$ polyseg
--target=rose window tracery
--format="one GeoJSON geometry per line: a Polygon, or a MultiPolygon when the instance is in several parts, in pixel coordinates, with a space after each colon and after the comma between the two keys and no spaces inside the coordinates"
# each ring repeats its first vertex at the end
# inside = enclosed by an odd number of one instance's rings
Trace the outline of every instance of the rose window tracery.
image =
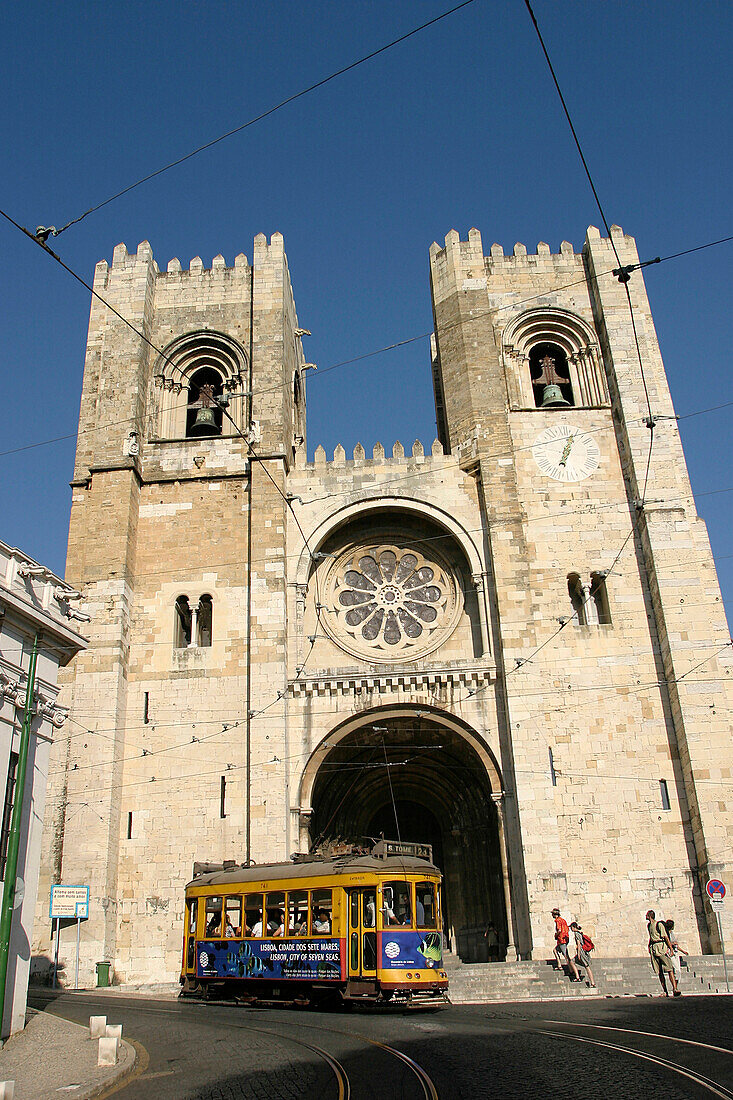
{"type": "Polygon", "coordinates": [[[343,555],[331,573],[329,586],[331,590],[329,623],[340,644],[347,643],[347,648],[355,647],[360,654],[372,656],[381,653],[386,659],[412,656],[436,647],[455,624],[457,587],[449,567],[432,554],[430,560],[414,549],[392,545],[377,545],[358,548],[343,555]]]}

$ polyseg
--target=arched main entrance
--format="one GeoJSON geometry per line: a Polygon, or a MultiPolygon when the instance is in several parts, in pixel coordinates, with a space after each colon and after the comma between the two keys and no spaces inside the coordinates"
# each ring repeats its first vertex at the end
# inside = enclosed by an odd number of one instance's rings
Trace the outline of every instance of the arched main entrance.
{"type": "Polygon", "coordinates": [[[496,925],[503,955],[508,939],[499,827],[490,772],[468,738],[430,713],[376,712],[372,712],[339,738],[333,734],[312,768],[318,768],[312,781],[310,838],[312,847],[334,839],[362,843],[368,838],[384,837],[432,844],[434,861],[443,870],[445,921],[448,947],[466,961],[484,961],[487,957],[485,930],[490,921],[496,925]]]}

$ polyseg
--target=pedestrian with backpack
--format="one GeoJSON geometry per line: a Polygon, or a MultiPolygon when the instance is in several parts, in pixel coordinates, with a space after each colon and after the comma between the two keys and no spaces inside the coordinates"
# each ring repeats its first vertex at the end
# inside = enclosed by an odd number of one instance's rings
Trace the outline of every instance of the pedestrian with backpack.
{"type": "Polygon", "coordinates": [[[574,933],[576,949],[575,960],[577,966],[582,966],[585,970],[589,986],[592,988],[596,987],[593,974],[590,963],[590,953],[594,948],[595,945],[590,937],[582,931],[582,927],[576,920],[570,923],[569,929],[574,933]]]}
{"type": "Polygon", "coordinates": [[[569,940],[569,928],[567,923],[560,913],[559,908],[554,908],[551,914],[555,923],[555,956],[558,969],[563,969],[566,964],[573,982],[580,982],[582,979],[573,960],[570,956],[568,948],[569,940]]]}

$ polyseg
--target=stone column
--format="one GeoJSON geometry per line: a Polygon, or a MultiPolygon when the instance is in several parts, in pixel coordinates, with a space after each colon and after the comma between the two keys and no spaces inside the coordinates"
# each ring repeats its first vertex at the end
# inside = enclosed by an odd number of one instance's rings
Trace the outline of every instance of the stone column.
{"type": "Polygon", "coordinates": [[[592,594],[592,583],[583,583],[581,580],[581,588],[583,595],[584,604],[583,609],[586,625],[598,625],[599,621],[597,605],[592,594]]]}
{"type": "Polygon", "coordinates": [[[510,857],[506,841],[506,834],[504,816],[504,791],[490,794],[496,808],[499,846],[502,874],[502,881],[507,921],[508,942],[507,947],[507,962],[513,955],[512,961],[519,961],[519,952],[517,946],[517,933],[514,923],[511,893],[510,857]]]}
{"type": "Polygon", "coordinates": [[[476,591],[482,646],[482,656],[486,656],[491,652],[490,647],[487,616],[486,587],[485,583],[486,573],[472,573],[472,581],[476,591]]]}

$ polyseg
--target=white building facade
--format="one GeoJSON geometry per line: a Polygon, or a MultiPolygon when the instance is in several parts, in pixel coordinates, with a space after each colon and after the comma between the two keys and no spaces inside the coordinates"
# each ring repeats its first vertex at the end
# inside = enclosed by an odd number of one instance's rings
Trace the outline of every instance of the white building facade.
{"type": "MultiPolygon", "coordinates": [[[[24,1028],[27,988],[32,966],[46,970],[42,960],[32,960],[31,943],[36,907],[43,824],[51,745],[70,734],[61,732],[68,711],[57,703],[59,667],[64,666],[87,644],[77,628],[88,616],[77,610],[78,593],[57,576],[19,550],[0,542],[0,776],[5,776],[3,812],[0,830],[0,880],[4,886],[11,817],[16,801],[22,796],[21,830],[2,1029],[3,1038],[24,1028]],[[29,750],[24,791],[19,792],[16,781],[22,729],[27,700],[29,666],[35,638],[38,644],[29,750]]],[[[44,899],[47,919],[49,899],[44,899]]]]}

